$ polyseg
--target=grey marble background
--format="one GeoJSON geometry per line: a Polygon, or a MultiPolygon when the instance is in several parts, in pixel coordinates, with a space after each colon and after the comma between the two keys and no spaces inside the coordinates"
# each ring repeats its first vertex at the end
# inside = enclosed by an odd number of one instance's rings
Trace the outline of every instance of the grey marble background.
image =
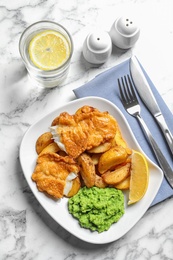
{"type": "Polygon", "coordinates": [[[173,197],[149,209],[142,218],[127,234],[117,241],[103,245],[95,245],[86,243],[73,236],[56,223],[38,203],[27,184],[23,175],[19,160],[19,149],[22,138],[29,126],[45,115],[64,103],[75,98],[72,90],[88,81],[96,75],[117,64],[134,54],[139,58],[147,72],[172,112],[173,112],[173,23],[173,0],[109,0],[105,1],[92,0],[0,0],[0,137],[0,260],[120,260],[142,260],[173,259],[173,197]],[[75,48],[70,71],[68,78],[62,87],[46,90],[35,87],[29,80],[24,66],[19,55],[18,46],[20,35],[27,26],[37,21],[46,19],[58,22],[65,26],[71,33],[75,44],[75,48]],[[135,47],[126,51],[114,47],[111,57],[105,64],[96,67],[85,62],[81,52],[84,39],[91,30],[98,28],[108,31],[116,18],[125,14],[137,18],[141,31],[141,35],[135,47]]]}

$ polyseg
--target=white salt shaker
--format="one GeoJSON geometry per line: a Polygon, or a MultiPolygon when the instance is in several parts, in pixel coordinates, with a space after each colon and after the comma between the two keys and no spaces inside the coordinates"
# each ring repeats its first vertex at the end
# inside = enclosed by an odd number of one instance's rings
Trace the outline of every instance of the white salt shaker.
{"type": "Polygon", "coordinates": [[[112,42],[109,33],[108,33],[104,31],[100,31],[96,30],[96,31],[90,33],[86,38],[83,45],[83,55],[86,60],[90,63],[97,64],[101,64],[105,62],[110,57],[112,50],[112,42]]]}
{"type": "Polygon", "coordinates": [[[128,49],[134,46],[139,37],[140,33],[140,30],[138,26],[135,21],[127,16],[125,17],[120,17],[116,19],[111,28],[109,33],[112,40],[113,44],[120,48],[124,49],[128,49]]]}

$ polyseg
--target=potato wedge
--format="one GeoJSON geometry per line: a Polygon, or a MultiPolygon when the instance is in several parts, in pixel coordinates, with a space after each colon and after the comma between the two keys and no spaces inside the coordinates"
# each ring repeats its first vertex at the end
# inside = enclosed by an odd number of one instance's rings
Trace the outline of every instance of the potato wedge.
{"type": "Polygon", "coordinates": [[[103,174],[102,177],[105,182],[110,185],[115,185],[121,182],[125,179],[130,175],[130,168],[131,164],[129,163],[128,163],[123,166],[121,166],[117,167],[114,171],[109,171],[103,174]]]}
{"type": "Polygon", "coordinates": [[[93,160],[94,165],[97,165],[99,161],[99,159],[101,155],[102,154],[92,154],[91,156],[92,162],[93,160]]]}
{"type": "Polygon", "coordinates": [[[85,184],[88,188],[94,186],[95,182],[95,177],[96,175],[95,170],[95,166],[91,158],[88,154],[84,153],[80,155],[78,159],[78,162],[81,167],[80,171],[81,175],[82,178],[85,184]]]}
{"type": "Polygon", "coordinates": [[[43,149],[39,155],[44,154],[42,153],[47,153],[51,152],[56,153],[59,151],[60,151],[60,149],[57,144],[53,142],[54,143],[51,143],[43,149]]]}
{"type": "Polygon", "coordinates": [[[130,176],[128,176],[128,177],[119,183],[113,186],[116,188],[121,190],[125,190],[129,189],[130,185],[130,176]]]}
{"type": "Polygon", "coordinates": [[[100,145],[89,150],[87,151],[90,153],[101,153],[105,152],[110,149],[112,145],[111,142],[106,142],[102,144],[100,144],[100,145]]]}
{"type": "Polygon", "coordinates": [[[119,127],[117,125],[117,130],[114,138],[112,142],[112,146],[120,146],[124,147],[129,155],[132,153],[131,149],[129,148],[126,142],[123,138],[119,127]]]}
{"type": "Polygon", "coordinates": [[[37,154],[40,154],[43,149],[51,143],[53,143],[54,142],[52,134],[50,132],[46,132],[44,133],[40,136],[38,138],[36,142],[36,150],[37,154]]]}
{"type": "Polygon", "coordinates": [[[95,181],[95,186],[100,188],[104,188],[108,186],[108,184],[104,182],[103,178],[101,178],[103,177],[96,174],[95,181]]]}
{"type": "Polygon", "coordinates": [[[128,156],[126,149],[121,146],[117,146],[113,147],[101,155],[99,160],[98,167],[98,171],[102,174],[107,171],[112,167],[122,163],[125,162],[128,156]]]}
{"type": "Polygon", "coordinates": [[[70,191],[69,192],[66,197],[71,197],[75,195],[79,190],[81,188],[81,184],[79,176],[77,176],[73,181],[72,187],[70,191]]]}
{"type": "Polygon", "coordinates": [[[122,163],[117,166],[117,165],[110,168],[109,171],[113,171],[114,170],[118,167],[121,167],[127,164],[127,163],[131,163],[132,160],[131,157],[127,157],[127,159],[122,163]]]}

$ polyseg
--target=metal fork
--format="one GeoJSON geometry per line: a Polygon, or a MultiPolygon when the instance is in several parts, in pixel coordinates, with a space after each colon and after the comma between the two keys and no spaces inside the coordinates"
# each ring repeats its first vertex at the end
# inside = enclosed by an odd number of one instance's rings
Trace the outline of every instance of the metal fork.
{"type": "Polygon", "coordinates": [[[131,115],[137,118],[144,132],[147,137],[149,142],[162,169],[171,187],[173,188],[173,171],[167,161],[165,157],[158,146],[156,142],[152,136],[146,124],[142,118],[140,114],[141,109],[135,92],[132,81],[129,75],[121,77],[121,79],[118,79],[118,84],[122,103],[127,112],[131,115]]]}

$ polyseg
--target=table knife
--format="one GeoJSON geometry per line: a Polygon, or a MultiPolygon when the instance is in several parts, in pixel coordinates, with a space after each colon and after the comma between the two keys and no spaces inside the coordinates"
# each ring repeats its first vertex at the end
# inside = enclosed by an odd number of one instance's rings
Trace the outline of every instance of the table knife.
{"type": "Polygon", "coordinates": [[[167,125],[155,98],[148,83],[142,70],[135,56],[133,56],[130,60],[130,70],[133,81],[138,92],[141,98],[149,110],[156,120],[162,131],[164,135],[170,149],[173,155],[173,137],[167,125]]]}

